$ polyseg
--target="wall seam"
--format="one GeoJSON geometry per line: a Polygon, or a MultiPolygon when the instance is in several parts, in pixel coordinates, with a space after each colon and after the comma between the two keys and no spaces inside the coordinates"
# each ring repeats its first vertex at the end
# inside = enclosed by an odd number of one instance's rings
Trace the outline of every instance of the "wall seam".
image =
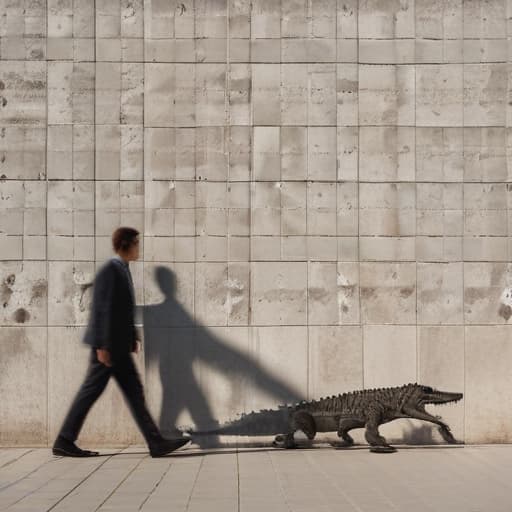
{"type": "MultiPolygon", "coordinates": [[[[50,399],[49,395],[50,389],[50,380],[49,341],[49,271],[48,248],[48,209],[49,205],[48,200],[48,131],[49,127],[48,118],[48,33],[48,2],[45,2],[45,25],[46,29],[45,46],[46,89],[46,119],[45,142],[45,180],[46,204],[45,227],[45,247],[46,251],[45,258],[46,268],[47,290],[46,319],[46,380],[47,384],[46,395],[46,446],[49,446],[50,434],[50,399]]],[[[24,254],[22,251],[22,256],[24,259],[24,254]]],[[[24,245],[21,246],[23,251],[24,245]]]]}

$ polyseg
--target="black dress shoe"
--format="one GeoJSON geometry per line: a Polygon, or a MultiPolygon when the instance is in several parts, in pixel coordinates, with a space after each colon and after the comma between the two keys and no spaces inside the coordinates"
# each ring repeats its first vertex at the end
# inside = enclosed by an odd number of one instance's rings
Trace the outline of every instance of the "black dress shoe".
{"type": "Polygon", "coordinates": [[[77,457],[89,457],[98,456],[100,452],[87,450],[83,450],[78,447],[72,442],[64,438],[59,436],[56,440],[53,446],[52,451],[53,454],[58,456],[77,457]]]}
{"type": "Polygon", "coordinates": [[[172,452],[190,442],[190,438],[179,438],[175,439],[165,439],[158,443],[150,446],[150,453],[151,457],[160,457],[172,452]]]}

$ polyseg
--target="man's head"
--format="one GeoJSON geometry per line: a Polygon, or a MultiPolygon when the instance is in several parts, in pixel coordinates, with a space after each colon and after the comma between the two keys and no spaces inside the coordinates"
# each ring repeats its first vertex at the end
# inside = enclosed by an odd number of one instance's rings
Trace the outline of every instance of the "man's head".
{"type": "Polygon", "coordinates": [[[139,255],[139,233],[136,229],[128,227],[119,227],[112,233],[112,243],[114,251],[126,261],[133,261],[138,259],[139,255]]]}

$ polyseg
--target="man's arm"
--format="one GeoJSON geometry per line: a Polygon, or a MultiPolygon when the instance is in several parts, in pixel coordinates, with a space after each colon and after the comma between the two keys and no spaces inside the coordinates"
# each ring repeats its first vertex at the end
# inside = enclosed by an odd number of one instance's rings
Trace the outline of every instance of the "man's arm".
{"type": "Polygon", "coordinates": [[[114,273],[115,269],[110,264],[106,264],[100,271],[96,277],[94,288],[94,300],[96,331],[96,335],[95,346],[100,349],[111,350],[110,330],[112,313],[115,277],[114,273]]]}

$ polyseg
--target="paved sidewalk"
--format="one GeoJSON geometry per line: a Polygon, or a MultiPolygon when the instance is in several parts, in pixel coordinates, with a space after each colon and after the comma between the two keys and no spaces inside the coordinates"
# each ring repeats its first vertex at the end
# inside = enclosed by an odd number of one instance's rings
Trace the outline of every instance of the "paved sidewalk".
{"type": "Polygon", "coordinates": [[[342,450],[320,445],[310,449],[285,450],[275,449],[230,449],[203,451],[193,448],[183,449],[165,458],[153,459],[140,447],[102,451],[100,457],[84,459],[55,458],[49,449],[0,448],[0,510],[19,511],[109,511],[270,512],[356,512],[512,512],[512,496],[510,477],[512,470],[512,445],[472,446],[399,447],[399,452],[392,454],[371,454],[365,446],[342,450]]]}

